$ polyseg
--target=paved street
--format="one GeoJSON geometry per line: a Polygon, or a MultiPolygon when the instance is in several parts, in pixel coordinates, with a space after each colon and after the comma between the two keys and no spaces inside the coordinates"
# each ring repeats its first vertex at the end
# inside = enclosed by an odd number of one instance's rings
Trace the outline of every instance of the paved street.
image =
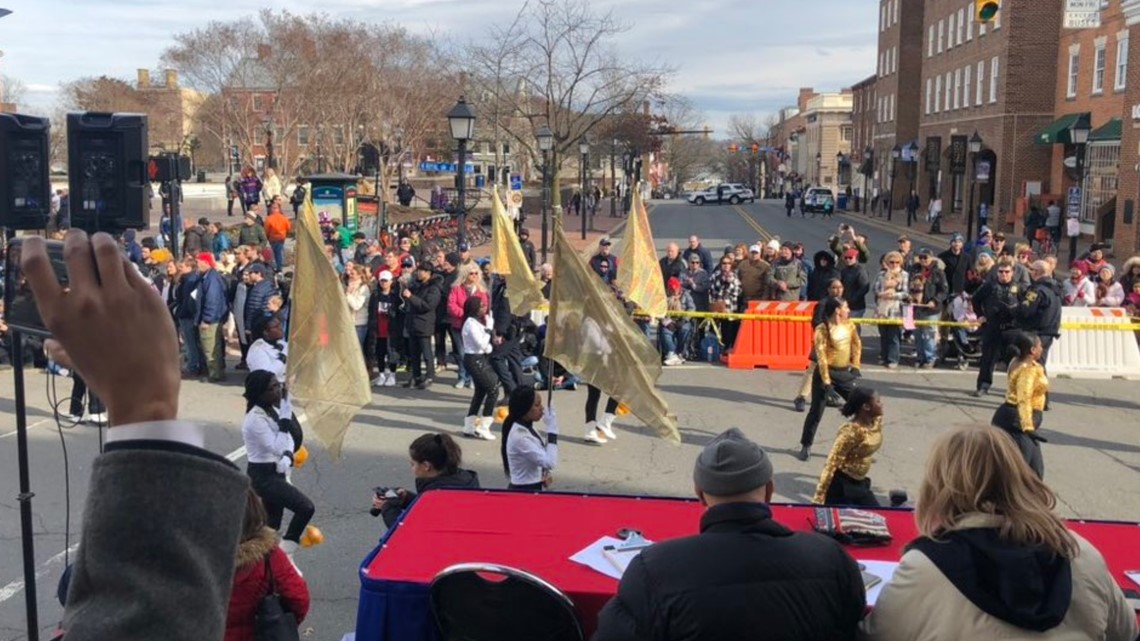
{"type": "MultiPolygon", "coordinates": [[[[701,446],[722,429],[737,425],[768,448],[775,462],[778,499],[804,502],[811,497],[824,456],[841,418],[834,409],[825,413],[813,457],[806,463],[794,458],[803,417],[790,408],[800,373],[730,370],[717,366],[688,364],[666,370],[659,385],[682,426],[683,444],[675,447],[656,439],[632,420],[619,420],[619,440],[602,448],[587,446],[581,439],[585,390],[558,393],[555,398],[565,436],[554,486],[561,490],[683,496],[691,494],[692,461],[701,446]]],[[[414,436],[431,429],[458,433],[469,392],[451,389],[454,373],[446,372],[428,393],[394,388],[380,391],[349,432],[343,460],[335,462],[316,446],[309,464],[294,474],[294,482],[317,503],[314,523],[326,533],[325,545],[299,552],[297,559],[314,597],[306,639],[336,640],[355,627],[359,563],[383,532],[382,523],[367,514],[372,486],[412,484],[405,449],[414,436]]],[[[1136,382],[1054,380],[1053,410],[1046,414],[1044,428],[1050,442],[1044,446],[1047,481],[1059,492],[1061,513],[1072,517],[1135,519],[1140,512],[1140,450],[1135,433],[1136,382]]],[[[973,373],[940,370],[917,372],[905,368],[891,372],[868,364],[863,382],[883,393],[887,410],[885,444],[871,473],[877,493],[904,487],[914,496],[929,442],[948,425],[987,421],[1001,398],[996,394],[983,399],[972,399],[973,373]]],[[[98,431],[82,426],[62,431],[70,462],[71,538],[65,541],[64,465],[60,436],[50,418],[46,376],[29,370],[28,393],[40,616],[46,630],[62,612],[54,596],[66,546],[76,544],[91,462],[98,450],[98,431]]],[[[895,233],[864,224],[858,215],[830,220],[786,218],[780,203],[697,207],[663,200],[650,215],[659,247],[697,232],[717,255],[725,243],[750,242],[773,235],[806,242],[811,255],[843,220],[869,236],[874,257],[894,245],[895,233]]],[[[0,410],[6,417],[0,431],[0,538],[0,641],[21,639],[23,594],[15,583],[21,579],[12,371],[0,371],[0,410]]],[[[231,373],[225,386],[186,382],[182,396],[182,417],[211,424],[207,447],[226,455],[241,447],[239,430],[243,412],[239,374],[231,373]]],[[[497,443],[463,441],[465,464],[478,471],[484,487],[505,487],[497,443]]],[[[70,391],[70,380],[60,379],[55,386],[61,397],[70,391]]],[[[873,364],[874,342],[870,341],[864,360],[873,364]]],[[[1004,376],[997,376],[994,392],[1004,392],[1004,376]]],[[[179,488],[169,488],[169,500],[178,501],[179,488]]]]}

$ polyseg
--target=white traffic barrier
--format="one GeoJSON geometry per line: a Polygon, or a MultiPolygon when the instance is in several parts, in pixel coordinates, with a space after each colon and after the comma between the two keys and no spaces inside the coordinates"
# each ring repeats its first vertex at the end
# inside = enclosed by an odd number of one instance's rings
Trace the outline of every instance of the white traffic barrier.
{"type": "Polygon", "coordinates": [[[1109,328],[1114,325],[1130,324],[1132,320],[1123,308],[1097,308],[1063,307],[1062,323],[1079,323],[1083,325],[1105,325],[1107,329],[1062,329],[1060,338],[1054,341],[1048,356],[1047,370],[1049,375],[1078,379],[1104,379],[1115,378],[1140,379],[1140,349],[1135,332],[1109,328]]]}

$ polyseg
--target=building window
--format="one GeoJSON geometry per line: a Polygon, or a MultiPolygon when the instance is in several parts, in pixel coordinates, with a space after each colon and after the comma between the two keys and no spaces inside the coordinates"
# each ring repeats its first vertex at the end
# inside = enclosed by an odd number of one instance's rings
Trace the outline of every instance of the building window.
{"type": "Polygon", "coordinates": [[[1094,56],[1094,68],[1092,92],[1094,95],[1103,93],[1106,62],[1106,48],[1103,42],[1096,45],[1094,56]]]}
{"type": "Polygon", "coordinates": [[[252,96],[252,110],[255,112],[261,112],[263,109],[263,97],[257,93],[252,96]]]}
{"type": "Polygon", "coordinates": [[[508,143],[503,143],[502,148],[502,154],[505,155],[510,155],[510,144],[508,143]]]}
{"type": "Polygon", "coordinates": [[[1087,146],[1085,164],[1086,176],[1084,188],[1082,192],[1081,221],[1088,223],[1095,222],[1097,212],[1109,201],[1117,196],[1118,186],[1118,169],[1120,158],[1120,141],[1096,142],[1087,146]]]}
{"type": "Polygon", "coordinates": [[[986,34],[986,24],[984,23],[979,23],[978,27],[978,31],[979,37],[987,35],[986,34]]]}
{"type": "Polygon", "coordinates": [[[935,77],[934,106],[934,113],[940,113],[942,77],[943,76],[939,75],[935,77]]]}
{"type": "Polygon", "coordinates": [[[951,13],[948,18],[947,31],[947,44],[946,49],[949,50],[953,48],[955,44],[955,31],[956,25],[955,14],[951,13]]]}
{"type": "Polygon", "coordinates": [[[963,108],[969,108],[971,103],[970,101],[971,79],[971,66],[968,65],[963,68],[963,98],[962,100],[963,108]]]}
{"type": "Polygon", "coordinates": [[[959,46],[963,44],[963,32],[965,27],[966,17],[966,12],[962,9],[958,10],[956,37],[956,41],[959,46]]]}
{"type": "Polygon", "coordinates": [[[893,55],[892,56],[892,73],[897,73],[898,69],[898,50],[897,46],[892,48],[893,55]]]}
{"type": "Polygon", "coordinates": [[[984,61],[979,61],[977,64],[977,73],[975,91],[975,105],[980,107],[983,103],[984,75],[985,70],[984,61]]]}
{"type": "Polygon", "coordinates": [[[896,95],[892,94],[890,97],[890,121],[894,122],[896,115],[896,95]]]}
{"type": "Polygon", "coordinates": [[[1066,98],[1075,98],[1077,93],[1077,86],[1079,74],[1079,45],[1075,45],[1070,48],[1069,55],[1066,94],[1066,98]]]}
{"type": "Polygon", "coordinates": [[[940,20],[938,23],[937,42],[937,46],[936,50],[939,54],[943,52],[944,37],[945,31],[945,24],[944,20],[940,20]]]}
{"type": "Polygon", "coordinates": [[[894,0],[893,10],[894,18],[894,24],[898,24],[899,20],[900,0],[894,0]]]}
{"type": "Polygon", "coordinates": [[[928,77],[926,81],[925,94],[925,114],[930,116],[931,112],[932,83],[932,79],[928,77]]]}
{"type": "Polygon", "coordinates": [[[961,105],[960,99],[961,97],[961,69],[955,69],[954,74],[954,81],[953,104],[954,109],[959,109],[961,105]]]}
{"type": "Polygon", "coordinates": [[[846,142],[850,142],[852,138],[853,130],[852,126],[843,126],[840,131],[840,135],[841,141],[846,142]]]}
{"type": "Polygon", "coordinates": [[[298,128],[298,145],[308,145],[310,136],[310,128],[306,125],[299,125],[298,128]]]}
{"type": "Polygon", "coordinates": [[[879,78],[883,78],[883,65],[885,52],[880,52],[878,57],[877,74],[879,78]]]}
{"type": "Polygon", "coordinates": [[[990,91],[989,102],[992,104],[997,102],[999,67],[999,57],[996,56],[991,59],[990,82],[990,91]]]}
{"type": "Polygon", "coordinates": [[[1116,61],[1114,89],[1118,91],[1125,89],[1128,66],[1129,44],[1128,31],[1124,31],[1122,36],[1118,36],[1116,55],[1116,61]]]}
{"type": "Polygon", "coordinates": [[[931,24],[928,29],[927,42],[927,53],[928,57],[932,57],[934,54],[935,33],[934,30],[935,28],[933,24],[931,24]]]}
{"type": "Polygon", "coordinates": [[[1002,11],[999,10],[994,16],[993,23],[993,30],[996,31],[1001,28],[1002,11]]]}
{"type": "Polygon", "coordinates": [[[947,71],[945,75],[945,86],[944,109],[946,111],[950,111],[952,107],[952,72],[947,71]]]}
{"type": "Polygon", "coordinates": [[[880,32],[885,31],[886,27],[886,22],[887,8],[886,4],[881,5],[880,12],[880,32]]]}
{"type": "Polygon", "coordinates": [[[342,145],[345,144],[345,131],[344,127],[340,125],[333,126],[333,134],[334,144],[342,145]]]}
{"type": "MultiPolygon", "coordinates": [[[[973,19],[968,19],[966,23],[966,41],[973,41],[973,19]]],[[[965,10],[965,14],[968,16],[972,15],[973,11],[973,6],[971,3],[965,10]]]]}

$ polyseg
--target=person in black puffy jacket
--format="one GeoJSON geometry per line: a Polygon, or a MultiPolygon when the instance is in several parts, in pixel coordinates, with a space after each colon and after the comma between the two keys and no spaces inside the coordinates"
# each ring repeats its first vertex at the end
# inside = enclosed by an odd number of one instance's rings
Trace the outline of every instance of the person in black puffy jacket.
{"type": "Polygon", "coordinates": [[[401,488],[393,488],[387,496],[380,495],[379,488],[375,489],[370,512],[373,516],[382,516],[386,527],[391,528],[405,509],[413,502],[418,495],[430,490],[447,488],[458,489],[481,489],[477,472],[461,468],[462,454],[460,447],[450,435],[437,433],[429,433],[416,438],[409,447],[409,455],[416,491],[412,492],[401,488]]]}
{"type": "Polygon", "coordinates": [[[768,504],[774,490],[772,463],[763,450],[735,427],[714,438],[698,457],[693,475],[698,498],[708,508],[701,519],[699,535],[654,544],[632,560],[622,578],[616,596],[601,610],[594,641],[661,641],[708,639],[780,639],[785,641],[854,639],[865,609],[865,593],[858,565],[836,541],[815,533],[792,531],[773,520],[768,504]]]}

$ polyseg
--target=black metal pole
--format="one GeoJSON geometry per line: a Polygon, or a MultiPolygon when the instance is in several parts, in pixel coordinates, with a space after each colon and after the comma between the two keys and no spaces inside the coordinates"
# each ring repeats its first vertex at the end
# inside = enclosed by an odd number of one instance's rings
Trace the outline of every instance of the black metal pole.
{"type": "Polygon", "coordinates": [[[15,406],[16,415],[19,487],[18,501],[20,505],[21,533],[23,560],[27,632],[29,641],[38,641],[39,631],[37,605],[32,510],[31,501],[34,495],[30,490],[24,374],[23,341],[21,332],[12,332],[15,406]]]}
{"type": "MultiPolygon", "coordinates": [[[[1085,144],[1077,145],[1076,156],[1076,168],[1079,187],[1081,191],[1081,196],[1083,201],[1084,195],[1084,166],[1085,144]]],[[[1077,258],[1079,235],[1079,227],[1078,228],[1078,234],[1069,236],[1069,263],[1072,264],[1077,258]]],[[[1066,225],[1069,217],[1066,213],[1066,225]]],[[[1078,213],[1077,221],[1079,226],[1079,216],[1078,213]]]]}
{"type": "Polygon", "coordinates": [[[578,211],[581,216],[581,237],[583,241],[587,238],[587,216],[586,209],[587,205],[586,188],[587,154],[581,154],[580,178],[581,182],[578,211]]]}
{"type": "Polygon", "coordinates": [[[181,180],[170,181],[169,191],[171,195],[171,252],[175,260],[179,259],[181,255],[181,249],[179,241],[182,224],[180,205],[182,199],[181,188],[181,180]]]}
{"type": "Polygon", "coordinates": [[[549,150],[543,150],[542,179],[542,241],[541,251],[543,264],[547,262],[548,252],[549,218],[550,179],[549,172],[549,150]]]}
{"type": "Polygon", "coordinates": [[[616,217],[616,145],[611,145],[611,163],[610,167],[611,173],[610,218],[616,217]]]}
{"type": "Polygon", "coordinates": [[[267,128],[266,134],[267,138],[267,168],[275,168],[273,141],[273,132],[272,128],[267,128]]]}
{"type": "Polygon", "coordinates": [[[973,243],[973,234],[975,214],[974,209],[974,201],[976,185],[977,169],[977,153],[974,153],[972,160],[972,172],[969,193],[967,217],[967,230],[966,239],[967,243],[973,243]]]}
{"type": "Polygon", "coordinates": [[[466,140],[459,140],[458,153],[458,165],[457,174],[458,178],[457,191],[458,223],[458,242],[462,243],[466,242],[466,220],[465,197],[465,173],[466,151],[466,140]]]}
{"type": "Polygon", "coordinates": [[[910,199],[915,190],[914,186],[917,170],[917,160],[915,160],[913,164],[908,163],[908,173],[909,187],[907,197],[907,226],[911,227],[915,216],[917,215],[917,211],[912,211],[910,199]]]}
{"type": "Polygon", "coordinates": [[[897,172],[897,159],[892,159],[892,164],[890,176],[891,182],[889,195],[889,199],[887,205],[887,215],[888,221],[892,220],[896,178],[897,172]]]}

